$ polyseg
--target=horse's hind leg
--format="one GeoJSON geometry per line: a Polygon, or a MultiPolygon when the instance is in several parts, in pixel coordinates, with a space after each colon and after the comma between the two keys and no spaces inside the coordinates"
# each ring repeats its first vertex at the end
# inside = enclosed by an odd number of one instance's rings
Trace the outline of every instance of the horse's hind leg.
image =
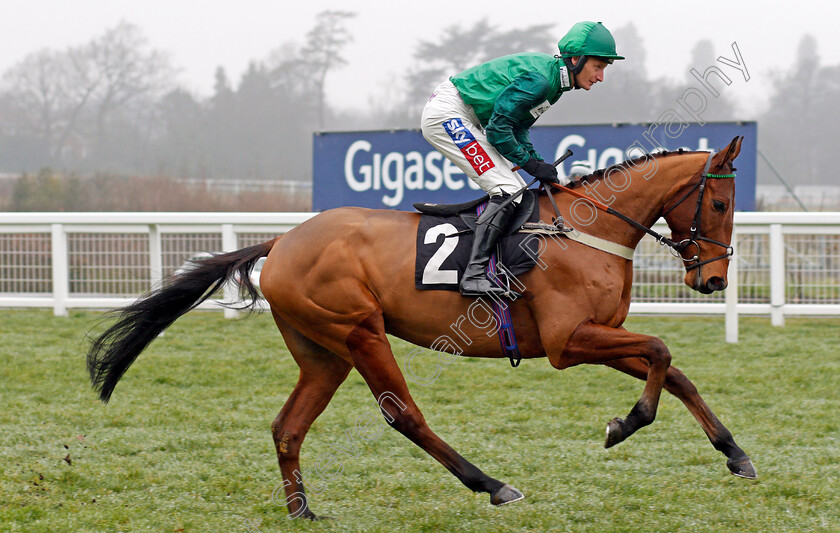
{"type": "Polygon", "coordinates": [[[331,352],[312,342],[287,325],[277,321],[289,349],[300,368],[299,381],[271,426],[279,464],[282,474],[286,500],[281,500],[277,490],[273,496],[273,501],[278,504],[286,503],[290,517],[318,518],[309,508],[304,489],[304,476],[300,468],[299,455],[302,443],[310,426],[326,407],[337,389],[343,382],[352,368],[351,364],[331,352]]]}
{"type": "Polygon", "coordinates": [[[521,492],[487,475],[456,452],[431,430],[409,393],[407,385],[391,350],[385,332],[382,314],[377,311],[356,327],[348,337],[346,343],[356,367],[367,383],[374,395],[386,420],[389,424],[440,462],[466,486],[475,492],[488,492],[491,496],[491,504],[502,505],[524,498],[521,492]]]}
{"type": "MultiPolygon", "coordinates": [[[[705,402],[692,382],[676,367],[671,366],[668,370],[664,386],[666,390],[682,401],[702,427],[710,441],[716,449],[728,457],[727,466],[733,475],[753,479],[757,477],[756,471],[749,457],[735,442],[731,433],[719,420],[705,402]]],[[[647,378],[649,367],[645,360],[636,358],[611,361],[604,364],[622,372],[642,380],[647,378]]]]}

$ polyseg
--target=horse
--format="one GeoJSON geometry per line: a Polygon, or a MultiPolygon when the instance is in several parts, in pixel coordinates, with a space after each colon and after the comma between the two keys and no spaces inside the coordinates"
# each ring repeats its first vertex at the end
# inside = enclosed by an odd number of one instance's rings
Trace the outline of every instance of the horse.
{"type": "MultiPolygon", "coordinates": [[[[92,384],[103,402],[108,402],[119,379],[148,344],[177,319],[229,282],[241,285],[240,302],[253,307],[260,296],[249,275],[257,261],[266,256],[258,285],[291,355],[301,369],[297,383],[271,426],[290,517],[319,518],[308,506],[298,455],[307,432],[354,367],[364,378],[388,424],[431,455],[472,491],[489,493],[492,505],[504,505],[524,498],[519,490],[490,476],[464,458],[432,431],[413,399],[386,335],[393,335],[417,345],[469,357],[504,358],[501,345],[486,332],[486,325],[467,319],[477,299],[463,297],[456,291],[415,289],[415,245],[420,213],[344,207],[322,212],[283,235],[252,247],[199,259],[123,309],[112,326],[92,340],[86,361],[92,384]]],[[[725,455],[730,473],[746,478],[758,477],[752,462],[701,397],[693,383],[672,364],[668,348],[659,338],[629,331],[622,327],[629,310],[633,270],[632,250],[659,217],[665,217],[672,238],[657,237],[684,261],[686,286],[705,294],[726,289],[734,209],[734,178],[734,165],[744,137],[736,137],[722,152],[650,152],[587,176],[570,189],[543,191],[536,202],[542,215],[555,213],[590,234],[632,252],[624,257],[563,237],[544,237],[538,266],[520,276],[521,295],[508,303],[523,359],[545,358],[558,370],[586,363],[605,365],[646,382],[642,395],[625,418],[616,417],[607,423],[605,447],[612,447],[654,421],[663,388],[681,400],[698,422],[714,447],[725,455]]]]}

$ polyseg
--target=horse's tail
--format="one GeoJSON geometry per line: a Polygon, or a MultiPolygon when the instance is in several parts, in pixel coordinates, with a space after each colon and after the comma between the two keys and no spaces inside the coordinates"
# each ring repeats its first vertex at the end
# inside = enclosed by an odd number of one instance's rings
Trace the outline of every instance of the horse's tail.
{"type": "Polygon", "coordinates": [[[190,261],[186,267],[167,278],[162,284],[123,309],[115,310],[117,321],[104,332],[92,340],[87,357],[87,365],[92,385],[103,402],[107,403],[117,383],[132,363],[147,346],[177,319],[200,304],[229,281],[236,280],[244,292],[239,301],[247,302],[241,308],[253,309],[259,297],[258,289],[251,282],[250,273],[257,261],[268,254],[279,237],[270,241],[236,251],[190,261]]]}

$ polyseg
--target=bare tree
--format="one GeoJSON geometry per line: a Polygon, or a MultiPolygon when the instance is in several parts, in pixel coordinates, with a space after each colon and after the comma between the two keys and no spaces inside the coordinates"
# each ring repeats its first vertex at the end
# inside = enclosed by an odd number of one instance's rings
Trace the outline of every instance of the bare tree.
{"type": "MultiPolygon", "coordinates": [[[[172,84],[173,72],[166,57],[160,52],[151,49],[138,28],[129,24],[121,23],[90,43],[60,51],[46,49],[30,54],[3,75],[1,93],[8,106],[8,112],[15,135],[36,137],[41,147],[34,163],[38,167],[72,162],[69,151],[86,158],[92,139],[102,154],[108,150],[106,125],[118,111],[124,112],[123,121],[135,127],[149,119],[148,110],[154,109],[153,102],[172,84]],[[71,140],[75,141],[75,150],[68,149],[71,140]]],[[[111,142],[110,146],[125,144],[111,142]]]]}
{"type": "Polygon", "coordinates": [[[72,135],[77,135],[81,138],[86,137],[79,127],[79,123],[83,116],[83,112],[87,109],[91,97],[101,84],[103,77],[85,52],[85,46],[69,48],[62,56],[62,64],[57,74],[65,92],[64,125],[57,140],[55,157],[60,158],[64,149],[72,135]]]}
{"type": "Polygon", "coordinates": [[[835,123],[830,120],[831,115],[836,115],[837,103],[840,93],[838,86],[838,68],[824,67],[820,63],[816,39],[807,33],[800,40],[795,60],[787,71],[775,72],[768,109],[759,118],[759,147],[786,179],[795,184],[816,184],[823,175],[826,182],[834,175],[836,145],[835,123]],[[825,166],[821,171],[819,163],[826,156],[825,166]]]}
{"type": "Polygon", "coordinates": [[[302,55],[301,47],[292,40],[271,51],[266,62],[272,81],[272,88],[281,93],[288,93],[297,96],[312,90],[313,82],[310,77],[311,69],[306,63],[302,55]]]}
{"type": "Polygon", "coordinates": [[[96,86],[92,100],[97,144],[101,146],[106,139],[108,120],[115,112],[128,109],[129,105],[146,98],[150,104],[172,87],[174,72],[165,53],[149,48],[147,40],[138,27],[123,22],[86,46],[80,60],[87,60],[90,67],[88,79],[90,87],[96,86]]]}
{"type": "Polygon", "coordinates": [[[327,10],[318,14],[316,24],[307,35],[307,42],[301,52],[302,59],[309,67],[314,74],[312,79],[317,100],[318,118],[319,129],[324,130],[325,102],[325,82],[327,74],[334,69],[347,64],[346,60],[340,55],[342,48],[354,39],[345,25],[346,21],[357,16],[353,12],[327,10]]]}
{"type": "Polygon", "coordinates": [[[8,103],[8,117],[13,125],[5,126],[18,136],[34,136],[40,140],[44,156],[51,159],[55,147],[54,138],[61,125],[67,98],[62,80],[63,63],[61,54],[44,49],[27,56],[3,75],[3,92],[8,103]]]}

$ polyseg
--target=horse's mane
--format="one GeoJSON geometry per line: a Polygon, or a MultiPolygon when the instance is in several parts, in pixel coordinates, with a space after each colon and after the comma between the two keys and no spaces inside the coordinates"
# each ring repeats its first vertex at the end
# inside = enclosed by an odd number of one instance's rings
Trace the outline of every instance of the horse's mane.
{"type": "Polygon", "coordinates": [[[647,154],[628,160],[613,165],[604,169],[599,169],[588,175],[582,177],[568,184],[567,187],[573,189],[582,186],[583,182],[591,183],[602,179],[612,171],[616,169],[626,169],[628,166],[633,165],[642,160],[651,157],[657,159],[669,156],[698,153],[701,153],[697,151],[688,151],[681,148],[675,151],[663,151],[652,154],[647,154]]]}

